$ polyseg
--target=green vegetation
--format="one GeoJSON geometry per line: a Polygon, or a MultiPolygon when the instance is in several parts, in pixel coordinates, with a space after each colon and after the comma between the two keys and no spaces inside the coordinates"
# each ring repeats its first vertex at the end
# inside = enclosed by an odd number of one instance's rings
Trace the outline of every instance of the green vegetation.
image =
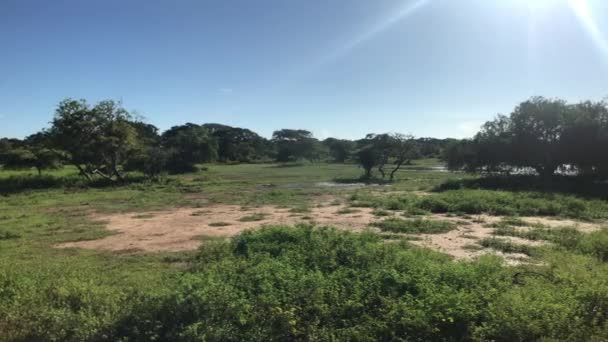
{"type": "Polygon", "coordinates": [[[481,130],[473,139],[456,142],[445,150],[444,156],[450,169],[467,171],[509,174],[514,171],[534,172],[544,178],[549,178],[558,171],[572,171],[578,176],[583,176],[604,179],[608,176],[608,160],[603,152],[608,145],[608,101],[586,101],[571,105],[562,100],[534,97],[519,104],[509,116],[499,115],[495,120],[485,123],[481,130]]]}
{"type": "Polygon", "coordinates": [[[225,222],[221,222],[222,221],[218,222],[212,222],[208,224],[209,226],[214,227],[220,227],[229,226],[232,224],[225,222]]]}
{"type": "Polygon", "coordinates": [[[415,219],[388,218],[382,221],[377,222],[373,224],[382,230],[395,233],[424,234],[435,234],[444,233],[455,229],[456,225],[448,221],[424,219],[419,218],[415,219]]]}
{"type": "Polygon", "coordinates": [[[483,247],[487,248],[491,248],[505,253],[519,253],[531,256],[535,255],[535,247],[527,245],[515,243],[511,241],[506,239],[494,238],[486,238],[479,241],[478,244],[483,247]]]}
{"type": "Polygon", "coordinates": [[[350,197],[351,205],[358,206],[380,208],[390,210],[403,210],[420,209],[435,213],[461,213],[473,215],[477,214],[535,216],[556,216],[588,220],[608,218],[608,202],[601,200],[584,200],[576,196],[557,194],[533,192],[516,192],[481,190],[450,190],[421,197],[410,194],[383,196],[374,195],[364,192],[355,193],[350,197]]]}
{"type": "MultiPolygon", "coordinates": [[[[248,130],[213,124],[177,126],[161,135],[152,128],[107,109],[84,108],[86,115],[109,114],[108,121],[90,120],[86,124],[102,124],[116,137],[128,137],[125,145],[103,139],[90,141],[99,152],[50,160],[54,165],[32,164],[33,159],[43,162],[43,152],[33,138],[0,147],[0,163],[6,163],[4,152],[19,153],[11,166],[0,172],[0,340],[32,341],[227,340],[322,340],[597,341],[608,339],[608,231],[583,233],[573,228],[554,229],[538,226],[527,230],[519,216],[549,216],[598,221],[608,219],[608,205],[597,182],[585,183],[573,178],[554,178],[551,183],[528,177],[481,178],[470,175],[433,171],[438,159],[408,160],[399,165],[399,152],[412,150],[386,149],[388,159],[378,158],[388,180],[395,167],[393,183],[347,184],[359,178],[362,170],[352,163],[362,148],[361,142],[335,141],[320,142],[303,132],[284,131],[269,141],[248,130]],[[94,218],[100,213],[128,213],[129,218],[153,219],[152,211],[194,207],[192,216],[207,215],[207,205],[226,204],[251,208],[273,204],[313,222],[311,208],[330,199],[332,205],[349,205],[342,213],[353,213],[352,207],[373,207],[381,233],[355,233],[308,225],[292,227],[276,226],[247,232],[229,239],[201,235],[199,251],[146,253],[133,251],[109,252],[55,247],[64,242],[98,239],[115,233],[94,218]],[[500,257],[486,255],[474,261],[457,261],[441,253],[414,246],[407,241],[422,238],[413,234],[443,233],[455,229],[455,222],[420,217],[434,212],[477,221],[480,214],[508,216],[494,226],[496,236],[510,236],[548,242],[538,248],[514,243],[499,237],[471,241],[471,248],[488,248],[531,255],[533,263],[507,267],[500,257]],[[281,149],[282,164],[236,164],[232,163],[276,160],[281,149]],[[222,161],[218,164],[197,165],[202,161],[222,161]],[[115,166],[108,151],[117,151],[115,166]],[[347,163],[324,163],[319,160],[334,160],[347,163]]],[[[427,157],[439,155],[444,141],[407,140],[416,146],[416,152],[427,157]]],[[[262,221],[264,214],[242,212],[240,222],[262,221]]],[[[231,225],[225,222],[212,222],[216,226],[231,225]]]]}
{"type": "Polygon", "coordinates": [[[533,228],[529,230],[522,230],[511,227],[500,227],[493,234],[500,236],[511,236],[518,237],[530,240],[543,240],[553,243],[559,247],[562,247],[572,252],[577,253],[594,256],[604,262],[608,262],[608,229],[604,229],[589,233],[583,233],[574,228],[533,228]]]}
{"type": "Polygon", "coordinates": [[[209,240],[194,258],[189,272],[180,272],[159,268],[142,256],[123,258],[123,269],[109,268],[114,257],[96,263],[94,255],[77,254],[52,261],[54,267],[41,267],[37,258],[4,268],[0,276],[3,285],[0,310],[3,323],[2,337],[7,339],[122,340],[242,340],[246,339],[281,340],[307,339],[313,336],[322,340],[389,339],[404,337],[413,340],[536,340],[541,338],[576,340],[600,340],[605,336],[608,293],[608,267],[586,256],[566,254],[548,256],[547,266],[504,267],[498,257],[484,257],[475,262],[453,262],[439,253],[411,247],[405,243],[383,243],[374,233],[357,234],[327,229],[302,226],[296,228],[272,227],[242,234],[228,242],[209,240]]]}
{"type": "Polygon", "coordinates": [[[266,218],[267,214],[263,213],[253,213],[255,214],[245,216],[239,219],[239,221],[244,222],[262,221],[263,220],[266,218]]]}
{"type": "Polygon", "coordinates": [[[343,208],[337,211],[338,214],[351,214],[356,213],[361,211],[358,209],[347,207],[349,208],[343,208]]]}

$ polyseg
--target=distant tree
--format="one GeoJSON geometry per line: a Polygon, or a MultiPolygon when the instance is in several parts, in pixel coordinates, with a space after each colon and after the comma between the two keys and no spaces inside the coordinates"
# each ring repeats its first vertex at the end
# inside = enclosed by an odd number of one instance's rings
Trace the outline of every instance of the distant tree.
{"type": "Polygon", "coordinates": [[[534,168],[541,176],[545,177],[553,175],[559,166],[564,163],[561,152],[561,139],[565,124],[565,120],[570,108],[565,101],[548,99],[541,97],[535,97],[520,104],[510,116],[510,130],[512,135],[513,159],[506,161],[519,166],[534,168]]]}
{"type": "Polygon", "coordinates": [[[562,100],[533,97],[517,106],[509,116],[499,115],[495,119],[484,124],[478,134],[473,139],[451,145],[444,155],[450,169],[495,173],[509,173],[515,170],[533,169],[542,177],[550,177],[559,169],[571,169],[581,175],[586,174],[608,178],[608,158],[604,152],[608,145],[608,104],[604,102],[594,102],[588,101],[572,105],[562,100]]]}
{"type": "Polygon", "coordinates": [[[319,149],[318,142],[312,135],[312,133],[306,130],[283,129],[273,132],[272,142],[277,146],[277,161],[281,162],[285,162],[300,159],[306,159],[312,161],[319,158],[319,149]]]}
{"type": "Polygon", "coordinates": [[[21,141],[15,139],[8,141],[0,142],[0,164],[2,164],[4,169],[23,170],[34,168],[37,170],[39,175],[46,169],[53,169],[60,166],[60,162],[59,155],[54,151],[47,148],[48,144],[47,136],[45,132],[41,132],[32,135],[21,141]]]}
{"type": "Polygon", "coordinates": [[[186,172],[194,170],[196,164],[216,160],[217,156],[217,141],[212,137],[207,129],[201,126],[192,123],[188,123],[180,126],[175,126],[163,133],[161,137],[162,145],[167,151],[168,155],[168,165],[171,172],[186,172]]]}
{"type": "Polygon", "coordinates": [[[169,171],[170,167],[169,163],[170,157],[169,151],[157,145],[147,145],[149,146],[144,146],[136,153],[131,157],[125,166],[125,169],[129,171],[140,171],[147,177],[151,179],[157,178],[169,171]]]}
{"type": "Polygon", "coordinates": [[[93,175],[98,175],[111,180],[123,180],[122,169],[131,154],[137,150],[138,146],[137,131],[131,124],[132,117],[120,104],[111,100],[102,101],[91,107],[83,100],[66,99],[59,104],[49,132],[49,139],[53,148],[63,151],[66,161],[74,165],[84,177],[91,180],[93,175]]]}
{"type": "Polygon", "coordinates": [[[267,141],[256,133],[248,129],[234,127],[218,124],[204,124],[203,127],[207,129],[213,137],[217,140],[218,146],[218,159],[225,162],[228,161],[249,162],[262,159],[269,154],[268,145],[267,141]]]}
{"type": "Polygon", "coordinates": [[[402,166],[410,163],[411,161],[419,156],[418,148],[414,139],[412,136],[400,134],[392,134],[386,133],[384,134],[368,134],[365,139],[359,141],[360,148],[357,152],[357,158],[359,163],[365,170],[365,177],[371,177],[371,169],[376,167],[383,179],[389,176],[389,181],[393,181],[396,173],[402,166]]]}
{"type": "Polygon", "coordinates": [[[355,154],[357,162],[364,170],[364,179],[371,179],[373,175],[372,173],[374,168],[380,163],[381,157],[379,151],[373,145],[369,144],[363,144],[360,148],[356,150],[355,154]]]}
{"type": "Polygon", "coordinates": [[[0,165],[2,165],[6,164],[9,158],[13,158],[8,155],[13,151],[13,150],[24,146],[24,142],[21,140],[17,139],[5,138],[1,138],[0,141],[0,165]]]}
{"type": "Polygon", "coordinates": [[[580,174],[589,175],[595,175],[604,178],[608,178],[608,154],[604,152],[608,150],[608,104],[604,101],[597,102],[585,101],[570,107],[560,138],[561,145],[560,151],[564,160],[569,164],[575,167],[580,174]]]}
{"type": "Polygon", "coordinates": [[[323,145],[327,147],[330,156],[334,162],[339,163],[343,163],[347,161],[353,153],[356,146],[355,142],[348,140],[332,138],[328,138],[322,141],[323,145]]]}

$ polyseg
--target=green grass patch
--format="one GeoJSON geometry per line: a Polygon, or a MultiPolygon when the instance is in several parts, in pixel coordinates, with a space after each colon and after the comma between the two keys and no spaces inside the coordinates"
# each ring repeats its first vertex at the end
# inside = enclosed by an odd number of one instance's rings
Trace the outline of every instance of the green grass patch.
{"type": "Polygon", "coordinates": [[[519,253],[524,254],[528,256],[533,256],[537,255],[536,248],[528,245],[518,244],[506,239],[492,237],[490,238],[485,238],[479,241],[478,244],[485,248],[489,248],[506,253],[519,253]]]}
{"type": "Polygon", "coordinates": [[[337,211],[337,214],[342,214],[340,215],[347,214],[351,214],[360,212],[360,210],[358,209],[352,208],[346,207],[348,208],[343,208],[337,211]]]}
{"type": "Polygon", "coordinates": [[[410,219],[391,218],[378,222],[374,223],[374,225],[383,231],[397,233],[422,234],[435,234],[444,233],[456,229],[456,225],[453,223],[448,221],[424,219],[410,219]]]}
{"type": "Polygon", "coordinates": [[[311,213],[311,209],[307,206],[299,206],[289,209],[289,210],[290,213],[299,214],[311,213]]]}
{"type": "Polygon", "coordinates": [[[209,226],[214,227],[220,227],[229,226],[232,224],[225,222],[212,222],[208,224],[209,226]]]}
{"type": "Polygon", "coordinates": [[[268,214],[262,213],[253,213],[255,214],[245,216],[240,218],[239,221],[244,222],[262,221],[263,220],[268,216],[268,214]]]}
{"type": "Polygon", "coordinates": [[[424,196],[417,196],[413,194],[404,194],[381,196],[365,192],[358,192],[350,196],[351,205],[357,207],[370,207],[388,210],[404,210],[410,212],[421,210],[436,213],[446,213],[472,215],[485,214],[507,216],[552,216],[572,218],[585,220],[602,219],[608,218],[608,202],[601,200],[579,198],[575,196],[550,193],[532,192],[518,192],[479,190],[451,190],[424,196]]]}

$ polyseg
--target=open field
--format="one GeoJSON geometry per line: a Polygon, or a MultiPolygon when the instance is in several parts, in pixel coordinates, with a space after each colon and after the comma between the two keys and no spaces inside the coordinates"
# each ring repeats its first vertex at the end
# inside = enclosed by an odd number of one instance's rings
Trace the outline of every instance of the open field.
{"type": "Polygon", "coordinates": [[[48,172],[40,178],[29,172],[0,171],[0,228],[0,340],[330,340],[541,340],[603,340],[608,338],[608,234],[608,202],[602,196],[528,189],[501,189],[479,186],[484,182],[470,176],[440,171],[435,160],[423,160],[402,168],[393,184],[357,184],[361,170],[351,164],[268,164],[208,165],[206,170],[168,178],[159,183],[136,179],[119,187],[101,183],[86,187],[72,168],[48,172]]]}

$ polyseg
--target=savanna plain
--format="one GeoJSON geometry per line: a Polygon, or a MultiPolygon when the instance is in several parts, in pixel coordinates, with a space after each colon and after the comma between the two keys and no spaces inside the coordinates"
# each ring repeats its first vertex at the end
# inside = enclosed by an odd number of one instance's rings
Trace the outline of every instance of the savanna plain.
{"type": "Polygon", "coordinates": [[[544,183],[526,175],[484,177],[443,170],[438,159],[420,159],[400,168],[393,182],[360,183],[361,168],[349,163],[208,164],[191,173],[115,184],[82,184],[77,169],[67,166],[38,175],[31,171],[0,171],[0,185],[0,340],[109,341],[154,340],[177,341],[311,340],[496,341],[602,341],[608,338],[608,265],[608,203],[602,196],[607,187],[603,182],[586,185],[566,176],[556,176],[544,183]]]}

